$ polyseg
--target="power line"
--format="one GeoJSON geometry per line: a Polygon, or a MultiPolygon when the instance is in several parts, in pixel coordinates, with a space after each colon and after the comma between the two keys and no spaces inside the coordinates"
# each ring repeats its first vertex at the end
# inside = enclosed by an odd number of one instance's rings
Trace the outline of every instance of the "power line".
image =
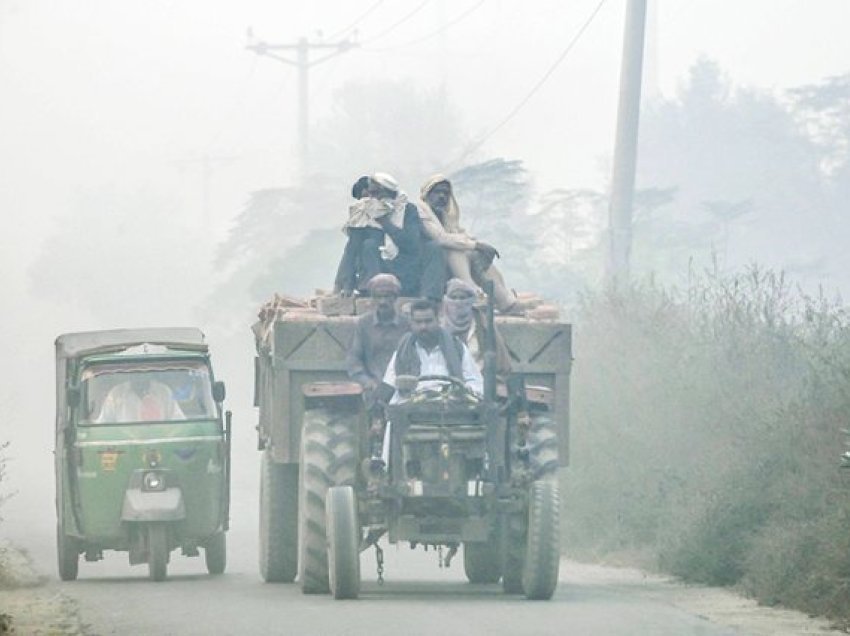
{"type": "Polygon", "coordinates": [[[426,35],[406,43],[389,47],[364,49],[369,52],[379,52],[390,51],[408,47],[421,43],[439,35],[450,28],[463,20],[483,5],[486,0],[480,0],[480,1],[460,14],[455,18],[451,20],[438,29],[426,35]]]}
{"type": "Polygon", "coordinates": [[[328,39],[335,39],[343,34],[348,32],[359,24],[384,2],[384,0],[378,0],[346,27],[328,36],[328,39]]]}
{"type": "Polygon", "coordinates": [[[569,43],[554,62],[520,102],[494,127],[480,139],[469,147],[456,159],[449,165],[454,166],[478,149],[489,139],[519,113],[521,110],[542,87],[569,54],[601,10],[607,0],[601,0],[569,43]]]}
{"type": "Polygon", "coordinates": [[[378,34],[366,40],[363,44],[367,44],[384,37],[419,13],[430,0],[424,0],[411,11],[389,27],[378,34]]]}

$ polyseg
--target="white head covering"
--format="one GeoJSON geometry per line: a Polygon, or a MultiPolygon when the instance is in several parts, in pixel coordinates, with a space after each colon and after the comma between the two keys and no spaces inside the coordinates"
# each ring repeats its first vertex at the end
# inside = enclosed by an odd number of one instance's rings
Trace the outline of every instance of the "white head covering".
{"type": "Polygon", "coordinates": [[[385,188],[394,192],[399,192],[400,188],[398,181],[390,174],[382,172],[375,172],[370,177],[372,181],[385,188]]]}

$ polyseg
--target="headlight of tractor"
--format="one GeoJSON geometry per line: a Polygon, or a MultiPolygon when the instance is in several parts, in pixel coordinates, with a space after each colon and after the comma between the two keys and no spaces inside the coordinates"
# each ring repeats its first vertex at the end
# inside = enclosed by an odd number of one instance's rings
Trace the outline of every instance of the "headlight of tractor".
{"type": "Polygon", "coordinates": [[[148,492],[155,492],[164,491],[166,487],[164,476],[160,471],[148,471],[144,473],[142,481],[142,490],[148,492]]]}

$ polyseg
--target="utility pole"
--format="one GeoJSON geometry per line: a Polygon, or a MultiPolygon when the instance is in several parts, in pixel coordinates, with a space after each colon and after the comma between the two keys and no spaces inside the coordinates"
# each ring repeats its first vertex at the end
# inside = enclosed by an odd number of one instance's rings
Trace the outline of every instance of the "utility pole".
{"type": "Polygon", "coordinates": [[[632,211],[634,195],[640,106],[642,70],[647,0],[628,0],[625,24],[620,82],[617,126],[609,214],[610,247],[608,277],[614,284],[627,282],[629,277],[632,236],[632,211]]]}
{"type": "Polygon", "coordinates": [[[264,55],[280,62],[295,66],[298,71],[298,116],[297,120],[298,134],[298,165],[300,182],[304,182],[309,173],[309,72],[310,68],[348,51],[358,46],[357,42],[347,39],[332,43],[318,42],[314,43],[303,37],[294,43],[282,44],[269,44],[263,41],[253,41],[253,34],[250,28],[248,32],[249,44],[245,47],[259,55],[264,55]],[[310,59],[311,50],[326,51],[325,55],[313,60],[310,59]],[[289,51],[295,54],[294,60],[277,53],[277,51],[289,51]]]}

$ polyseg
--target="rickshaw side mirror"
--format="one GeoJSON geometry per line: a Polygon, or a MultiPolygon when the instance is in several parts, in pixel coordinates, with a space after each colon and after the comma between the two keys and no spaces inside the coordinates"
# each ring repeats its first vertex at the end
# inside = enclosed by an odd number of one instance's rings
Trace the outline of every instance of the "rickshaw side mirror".
{"type": "Polygon", "coordinates": [[[67,392],[67,401],[68,405],[72,408],[76,408],[80,405],[81,401],[81,390],[79,385],[73,385],[68,387],[67,392]]]}
{"type": "Polygon", "coordinates": [[[224,381],[215,381],[212,387],[212,394],[214,399],[216,403],[221,403],[225,400],[226,394],[226,390],[224,381]]]}

